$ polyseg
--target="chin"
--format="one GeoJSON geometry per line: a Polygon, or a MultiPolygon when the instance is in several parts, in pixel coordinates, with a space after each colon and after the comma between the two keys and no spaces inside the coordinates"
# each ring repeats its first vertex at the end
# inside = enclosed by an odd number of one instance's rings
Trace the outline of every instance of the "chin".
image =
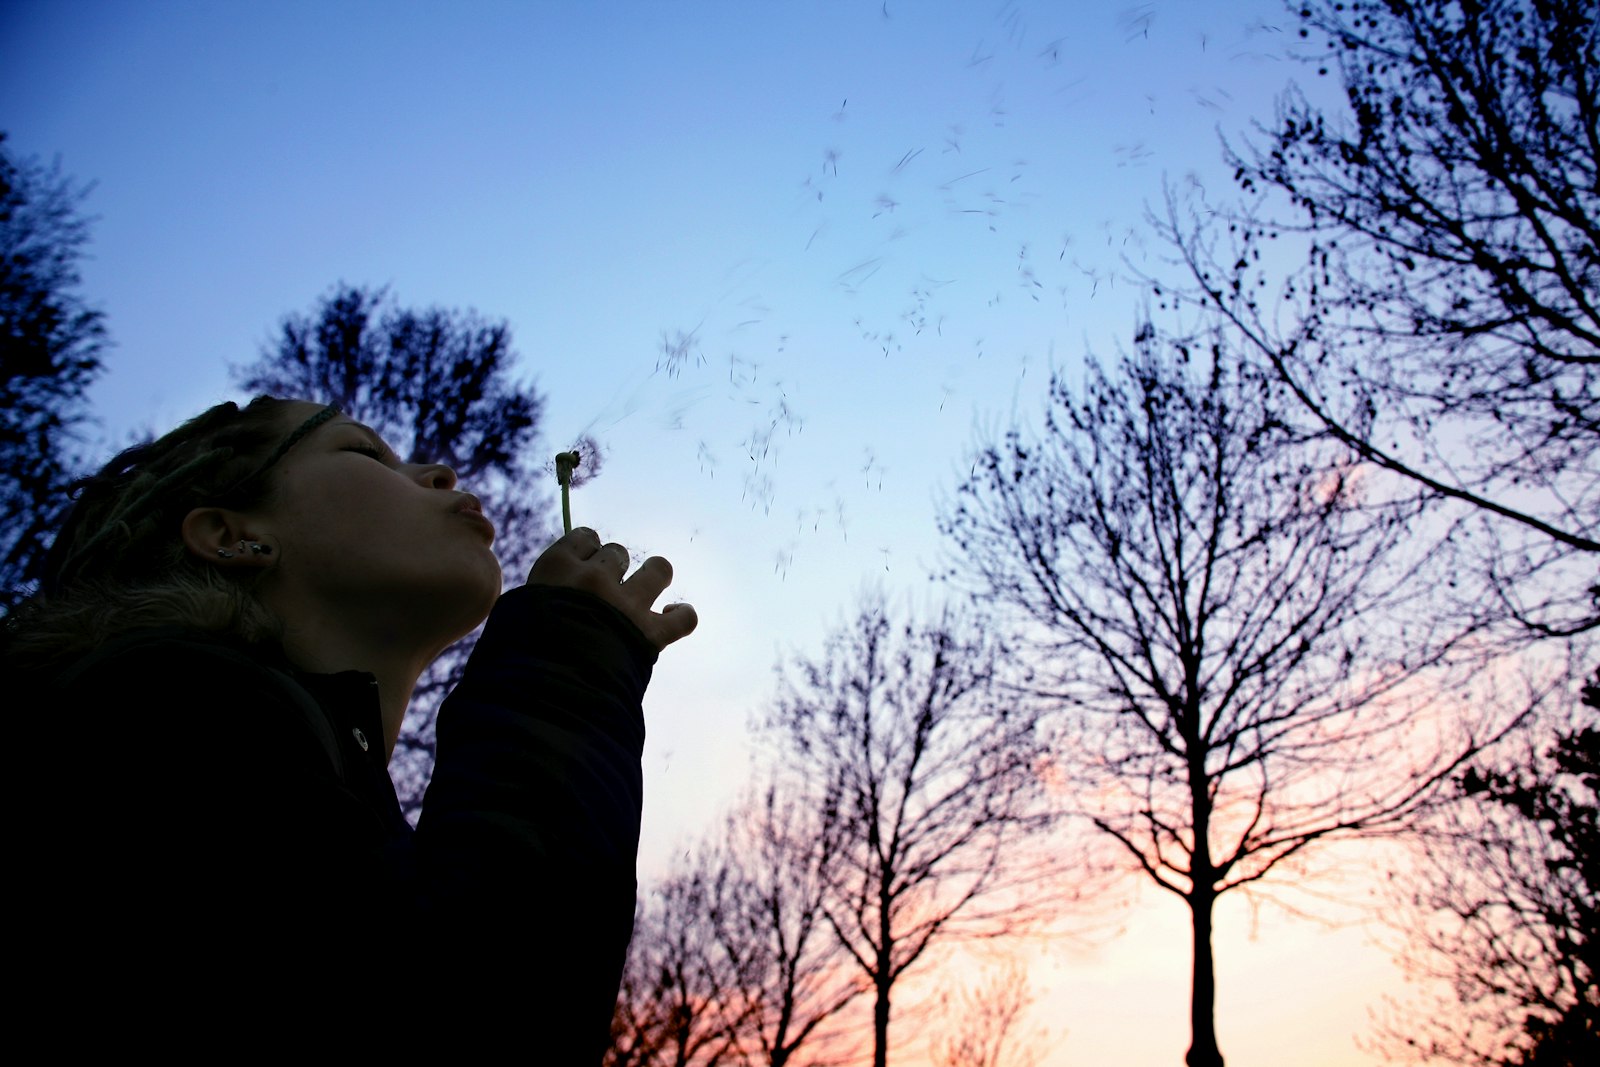
{"type": "Polygon", "coordinates": [[[487,617],[501,593],[503,577],[498,560],[490,556],[490,564],[477,585],[479,591],[478,604],[473,620],[468,632],[480,625],[487,617]]]}
{"type": "Polygon", "coordinates": [[[448,647],[474,631],[485,621],[501,592],[501,570],[497,561],[491,555],[487,564],[469,575],[463,575],[446,587],[437,588],[431,600],[435,619],[443,626],[448,622],[449,629],[439,649],[448,647]]]}

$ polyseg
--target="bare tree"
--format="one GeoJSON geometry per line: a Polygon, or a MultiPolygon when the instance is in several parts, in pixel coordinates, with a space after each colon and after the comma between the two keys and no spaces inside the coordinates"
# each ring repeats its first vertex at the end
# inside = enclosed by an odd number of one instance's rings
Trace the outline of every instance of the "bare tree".
{"type": "Polygon", "coordinates": [[[947,997],[943,1006],[946,1017],[954,1023],[953,1034],[935,1042],[933,1062],[937,1067],[1036,1067],[1042,1054],[1042,1043],[1037,1036],[1022,1033],[1022,1025],[1033,999],[1028,987],[1027,973],[1015,959],[1011,959],[977,988],[961,990],[957,997],[947,997]]]}
{"type": "Polygon", "coordinates": [[[1591,0],[1309,0],[1296,4],[1307,40],[1327,48],[1309,58],[1342,79],[1349,111],[1330,115],[1292,90],[1254,145],[1227,154],[1245,191],[1263,197],[1232,216],[1226,231],[1192,226],[1171,212],[1163,225],[1205,299],[1226,314],[1287,387],[1312,425],[1431,497],[1473,517],[1475,561],[1508,611],[1535,635],[1569,635],[1600,625],[1600,285],[1600,108],[1597,48],[1600,32],[1591,0]],[[1282,273],[1283,245],[1295,235],[1304,241],[1304,268],[1282,273]]]}
{"type": "Polygon", "coordinates": [[[855,1048],[840,1015],[870,988],[837,940],[827,920],[819,817],[801,781],[780,771],[746,793],[715,832],[690,851],[663,884],[651,890],[641,909],[614,1024],[614,1046],[608,1067],[673,1063],[703,1067],[718,1063],[785,1067],[805,1045],[811,1067],[840,1061],[855,1048]]]}
{"type": "Polygon", "coordinates": [[[638,911],[613,1020],[613,1040],[604,1062],[607,1067],[704,1067],[749,1062],[740,1055],[735,1011],[739,1001],[718,943],[712,918],[710,881],[717,866],[690,858],[645,897],[638,911]]]}
{"type": "Polygon", "coordinates": [[[750,1061],[771,1067],[786,1067],[805,1046],[812,1065],[830,1062],[840,1043],[842,1014],[871,988],[838,941],[828,922],[826,865],[830,857],[817,846],[823,840],[821,814],[812,804],[801,776],[774,769],[764,786],[753,788],[728,817],[716,848],[708,905],[718,947],[729,973],[730,1012],[750,1061]]]}
{"type": "Polygon", "coordinates": [[[1056,757],[1079,792],[1078,809],[1133,868],[1184,901],[1192,914],[1191,1066],[1221,1065],[1214,1027],[1213,908],[1220,895],[1262,881],[1329,837],[1386,832],[1400,826],[1485,734],[1463,728],[1456,744],[1430,742],[1405,683],[1451,648],[1450,637],[1396,622],[1407,577],[1390,552],[1406,529],[1393,510],[1360,508],[1363,469],[1304,446],[1277,417],[1269,379],[1243,376],[1219,332],[1164,338],[1147,323],[1112,374],[1091,361],[1081,393],[1055,377],[1042,435],[1015,430],[981,451],[941,525],[958,551],[956,568],[980,597],[1008,608],[1030,624],[1035,689],[1066,715],[1056,757]]]}
{"type": "Polygon", "coordinates": [[[892,992],[900,978],[935,947],[952,939],[1010,934],[1037,912],[1040,903],[1022,892],[1041,873],[1028,862],[1027,835],[1049,822],[1041,769],[1043,752],[1034,717],[996,688],[995,646],[980,629],[948,611],[929,624],[897,621],[881,600],[866,602],[853,622],[832,633],[820,657],[799,660],[787,670],[765,725],[788,763],[803,771],[821,822],[814,848],[821,849],[824,911],[832,933],[873,987],[874,1065],[887,1064],[892,992]]]}

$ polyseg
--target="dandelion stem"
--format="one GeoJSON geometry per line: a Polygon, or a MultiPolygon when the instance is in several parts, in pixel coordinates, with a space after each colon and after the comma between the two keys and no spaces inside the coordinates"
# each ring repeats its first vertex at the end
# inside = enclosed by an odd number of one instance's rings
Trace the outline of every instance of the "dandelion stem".
{"type": "Polygon", "coordinates": [[[555,459],[557,478],[561,491],[562,516],[564,533],[570,534],[572,527],[570,505],[570,487],[573,470],[580,464],[580,452],[574,451],[558,453],[555,459]]]}

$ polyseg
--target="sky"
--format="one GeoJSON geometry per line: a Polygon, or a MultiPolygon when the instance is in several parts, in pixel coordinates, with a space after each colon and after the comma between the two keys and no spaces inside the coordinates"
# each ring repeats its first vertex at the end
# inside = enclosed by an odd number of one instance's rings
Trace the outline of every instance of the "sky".
{"type": "MultiPolygon", "coordinates": [[[[234,3],[0,0],[0,124],[12,153],[59,160],[64,173],[94,184],[85,208],[95,221],[82,292],[105,312],[114,344],[92,398],[106,447],[234,397],[228,369],[256,358],[286,313],[308,311],[336,282],[386,286],[402,305],[468,308],[511,324],[522,371],[549,399],[544,437],[552,454],[587,433],[605,447],[604,469],[573,496],[574,520],[676,567],[673,595],[697,605],[700,631],[662,656],[650,694],[642,876],[658,875],[733,798],[747,773],[746,724],[772,694],[774,665],[814,651],[871,589],[924,608],[948,592],[932,578],[951,561],[935,522],[979,442],[1039,413],[1050,373],[1077,374],[1086,352],[1110,358],[1132,334],[1142,299],[1131,273],[1164,269],[1143,220],[1169,187],[1230,195],[1219,138],[1245,138],[1292,80],[1314,95],[1330,89],[1293,58],[1295,22],[1275,0],[1111,4],[1001,2],[332,2],[234,3]]],[[[1372,1063],[1354,1041],[1398,975],[1367,927],[1313,923],[1234,900],[1219,909],[1219,1035],[1231,1065],[1372,1063]]],[[[1031,967],[1035,1022],[1051,1031],[1047,1063],[1176,1064],[1187,1044],[1188,931],[1182,905],[1146,889],[1123,912],[1121,938],[1041,947],[1031,967]]]]}

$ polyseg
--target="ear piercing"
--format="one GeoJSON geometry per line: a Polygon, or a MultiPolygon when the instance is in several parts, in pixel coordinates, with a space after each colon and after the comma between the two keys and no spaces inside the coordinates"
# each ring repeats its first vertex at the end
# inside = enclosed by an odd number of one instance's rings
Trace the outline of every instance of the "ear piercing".
{"type": "Polygon", "coordinates": [[[216,553],[220,558],[230,559],[239,554],[243,554],[247,551],[253,555],[271,555],[273,550],[270,545],[266,545],[258,542],[241,540],[238,542],[239,548],[237,553],[224,548],[219,548],[216,553]]]}

